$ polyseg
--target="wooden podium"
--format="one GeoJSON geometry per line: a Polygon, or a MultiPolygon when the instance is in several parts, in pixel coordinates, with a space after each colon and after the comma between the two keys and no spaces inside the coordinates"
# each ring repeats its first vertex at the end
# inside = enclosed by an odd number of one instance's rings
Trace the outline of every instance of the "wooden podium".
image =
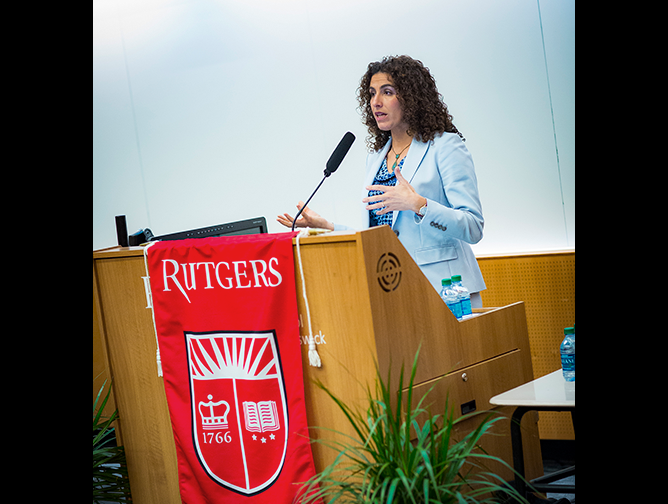
{"type": "MultiPolygon", "coordinates": [[[[351,233],[336,233],[300,238],[300,248],[314,336],[323,364],[321,368],[309,367],[305,339],[309,331],[296,250],[295,264],[308,424],[352,434],[352,430],[335,403],[312,383],[317,378],[348,404],[365,408],[365,385],[375,380],[375,361],[385,377],[390,368],[395,379],[403,363],[409,370],[416,351],[422,345],[414,395],[419,397],[441,377],[430,397],[432,412],[441,414],[448,393],[457,418],[466,412],[491,410],[490,397],[534,379],[523,302],[504,307],[477,309],[473,318],[458,322],[388,226],[351,233]]],[[[162,379],[157,375],[155,334],[142,279],[146,275],[142,247],[112,248],[93,252],[93,294],[104,358],[114,382],[114,397],[119,411],[118,432],[127,455],[133,501],[137,503],[179,503],[176,453],[162,379]]],[[[523,421],[526,475],[529,479],[543,475],[535,415],[526,415],[523,421]]],[[[508,419],[494,427],[502,436],[483,437],[484,449],[510,463],[512,458],[508,419]]],[[[312,446],[317,471],[334,460],[336,454],[316,443],[312,446]]],[[[478,415],[459,424],[460,437],[473,429],[484,415],[478,415]]],[[[335,435],[324,429],[312,429],[312,438],[335,435]]],[[[512,473],[493,467],[501,475],[512,480],[512,473]]],[[[509,417],[513,411],[500,410],[509,417]]]]}

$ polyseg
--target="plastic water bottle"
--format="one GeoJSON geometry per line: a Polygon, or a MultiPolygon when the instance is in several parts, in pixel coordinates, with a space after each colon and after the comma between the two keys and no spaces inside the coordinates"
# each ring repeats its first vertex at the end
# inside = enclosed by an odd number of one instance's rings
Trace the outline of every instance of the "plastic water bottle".
{"type": "Polygon", "coordinates": [[[575,381],[575,327],[569,327],[564,329],[564,334],[565,336],[560,346],[561,359],[563,375],[566,381],[572,382],[575,381]]]}
{"type": "Polygon", "coordinates": [[[440,295],[443,300],[458,320],[462,320],[462,314],[461,303],[458,296],[457,292],[453,289],[451,283],[451,279],[442,279],[442,289],[440,295]]]}
{"type": "Polygon", "coordinates": [[[463,320],[472,316],[472,311],[470,293],[462,283],[461,275],[453,275],[451,280],[453,288],[457,293],[461,303],[462,315],[463,320]]]}

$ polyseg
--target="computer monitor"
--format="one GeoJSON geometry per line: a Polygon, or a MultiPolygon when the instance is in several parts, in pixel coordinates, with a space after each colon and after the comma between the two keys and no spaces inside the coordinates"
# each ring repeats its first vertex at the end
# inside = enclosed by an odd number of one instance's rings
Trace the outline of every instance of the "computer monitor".
{"type": "Polygon", "coordinates": [[[213,226],[186,231],[168,234],[154,237],[151,241],[179,240],[193,238],[201,238],[240,235],[267,233],[267,226],[265,217],[259,217],[251,219],[213,226]]]}

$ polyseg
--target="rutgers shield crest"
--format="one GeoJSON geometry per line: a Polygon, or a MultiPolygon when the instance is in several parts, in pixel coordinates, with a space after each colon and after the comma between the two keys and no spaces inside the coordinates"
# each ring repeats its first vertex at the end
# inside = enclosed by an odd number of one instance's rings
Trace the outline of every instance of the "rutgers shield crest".
{"type": "Polygon", "coordinates": [[[194,447],[200,462],[208,476],[220,485],[245,495],[250,495],[263,491],[279,477],[285,461],[288,438],[288,417],[284,381],[275,331],[265,332],[239,332],[185,333],[189,373],[194,447]]]}

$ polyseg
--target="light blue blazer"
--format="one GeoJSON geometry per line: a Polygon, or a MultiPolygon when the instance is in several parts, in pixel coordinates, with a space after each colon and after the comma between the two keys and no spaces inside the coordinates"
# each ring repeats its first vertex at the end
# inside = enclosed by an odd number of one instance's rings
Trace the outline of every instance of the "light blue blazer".
{"type": "MultiPolygon", "coordinates": [[[[469,244],[474,244],[482,240],[484,223],[472,157],[460,137],[452,133],[444,133],[430,142],[424,143],[414,139],[403,164],[402,174],[417,192],[428,200],[426,215],[421,220],[413,211],[394,211],[392,227],[401,242],[437,291],[441,291],[441,280],[460,273],[464,285],[472,294],[486,289],[485,284],[474,254],[469,244]]],[[[364,187],[372,184],[375,176],[390,148],[390,141],[381,151],[370,153],[367,158],[364,187]]],[[[362,202],[363,221],[368,228],[369,213],[362,202]]],[[[335,225],[335,230],[349,229],[345,226],[335,225]]],[[[368,196],[368,191],[363,188],[362,198],[368,196]]]]}

